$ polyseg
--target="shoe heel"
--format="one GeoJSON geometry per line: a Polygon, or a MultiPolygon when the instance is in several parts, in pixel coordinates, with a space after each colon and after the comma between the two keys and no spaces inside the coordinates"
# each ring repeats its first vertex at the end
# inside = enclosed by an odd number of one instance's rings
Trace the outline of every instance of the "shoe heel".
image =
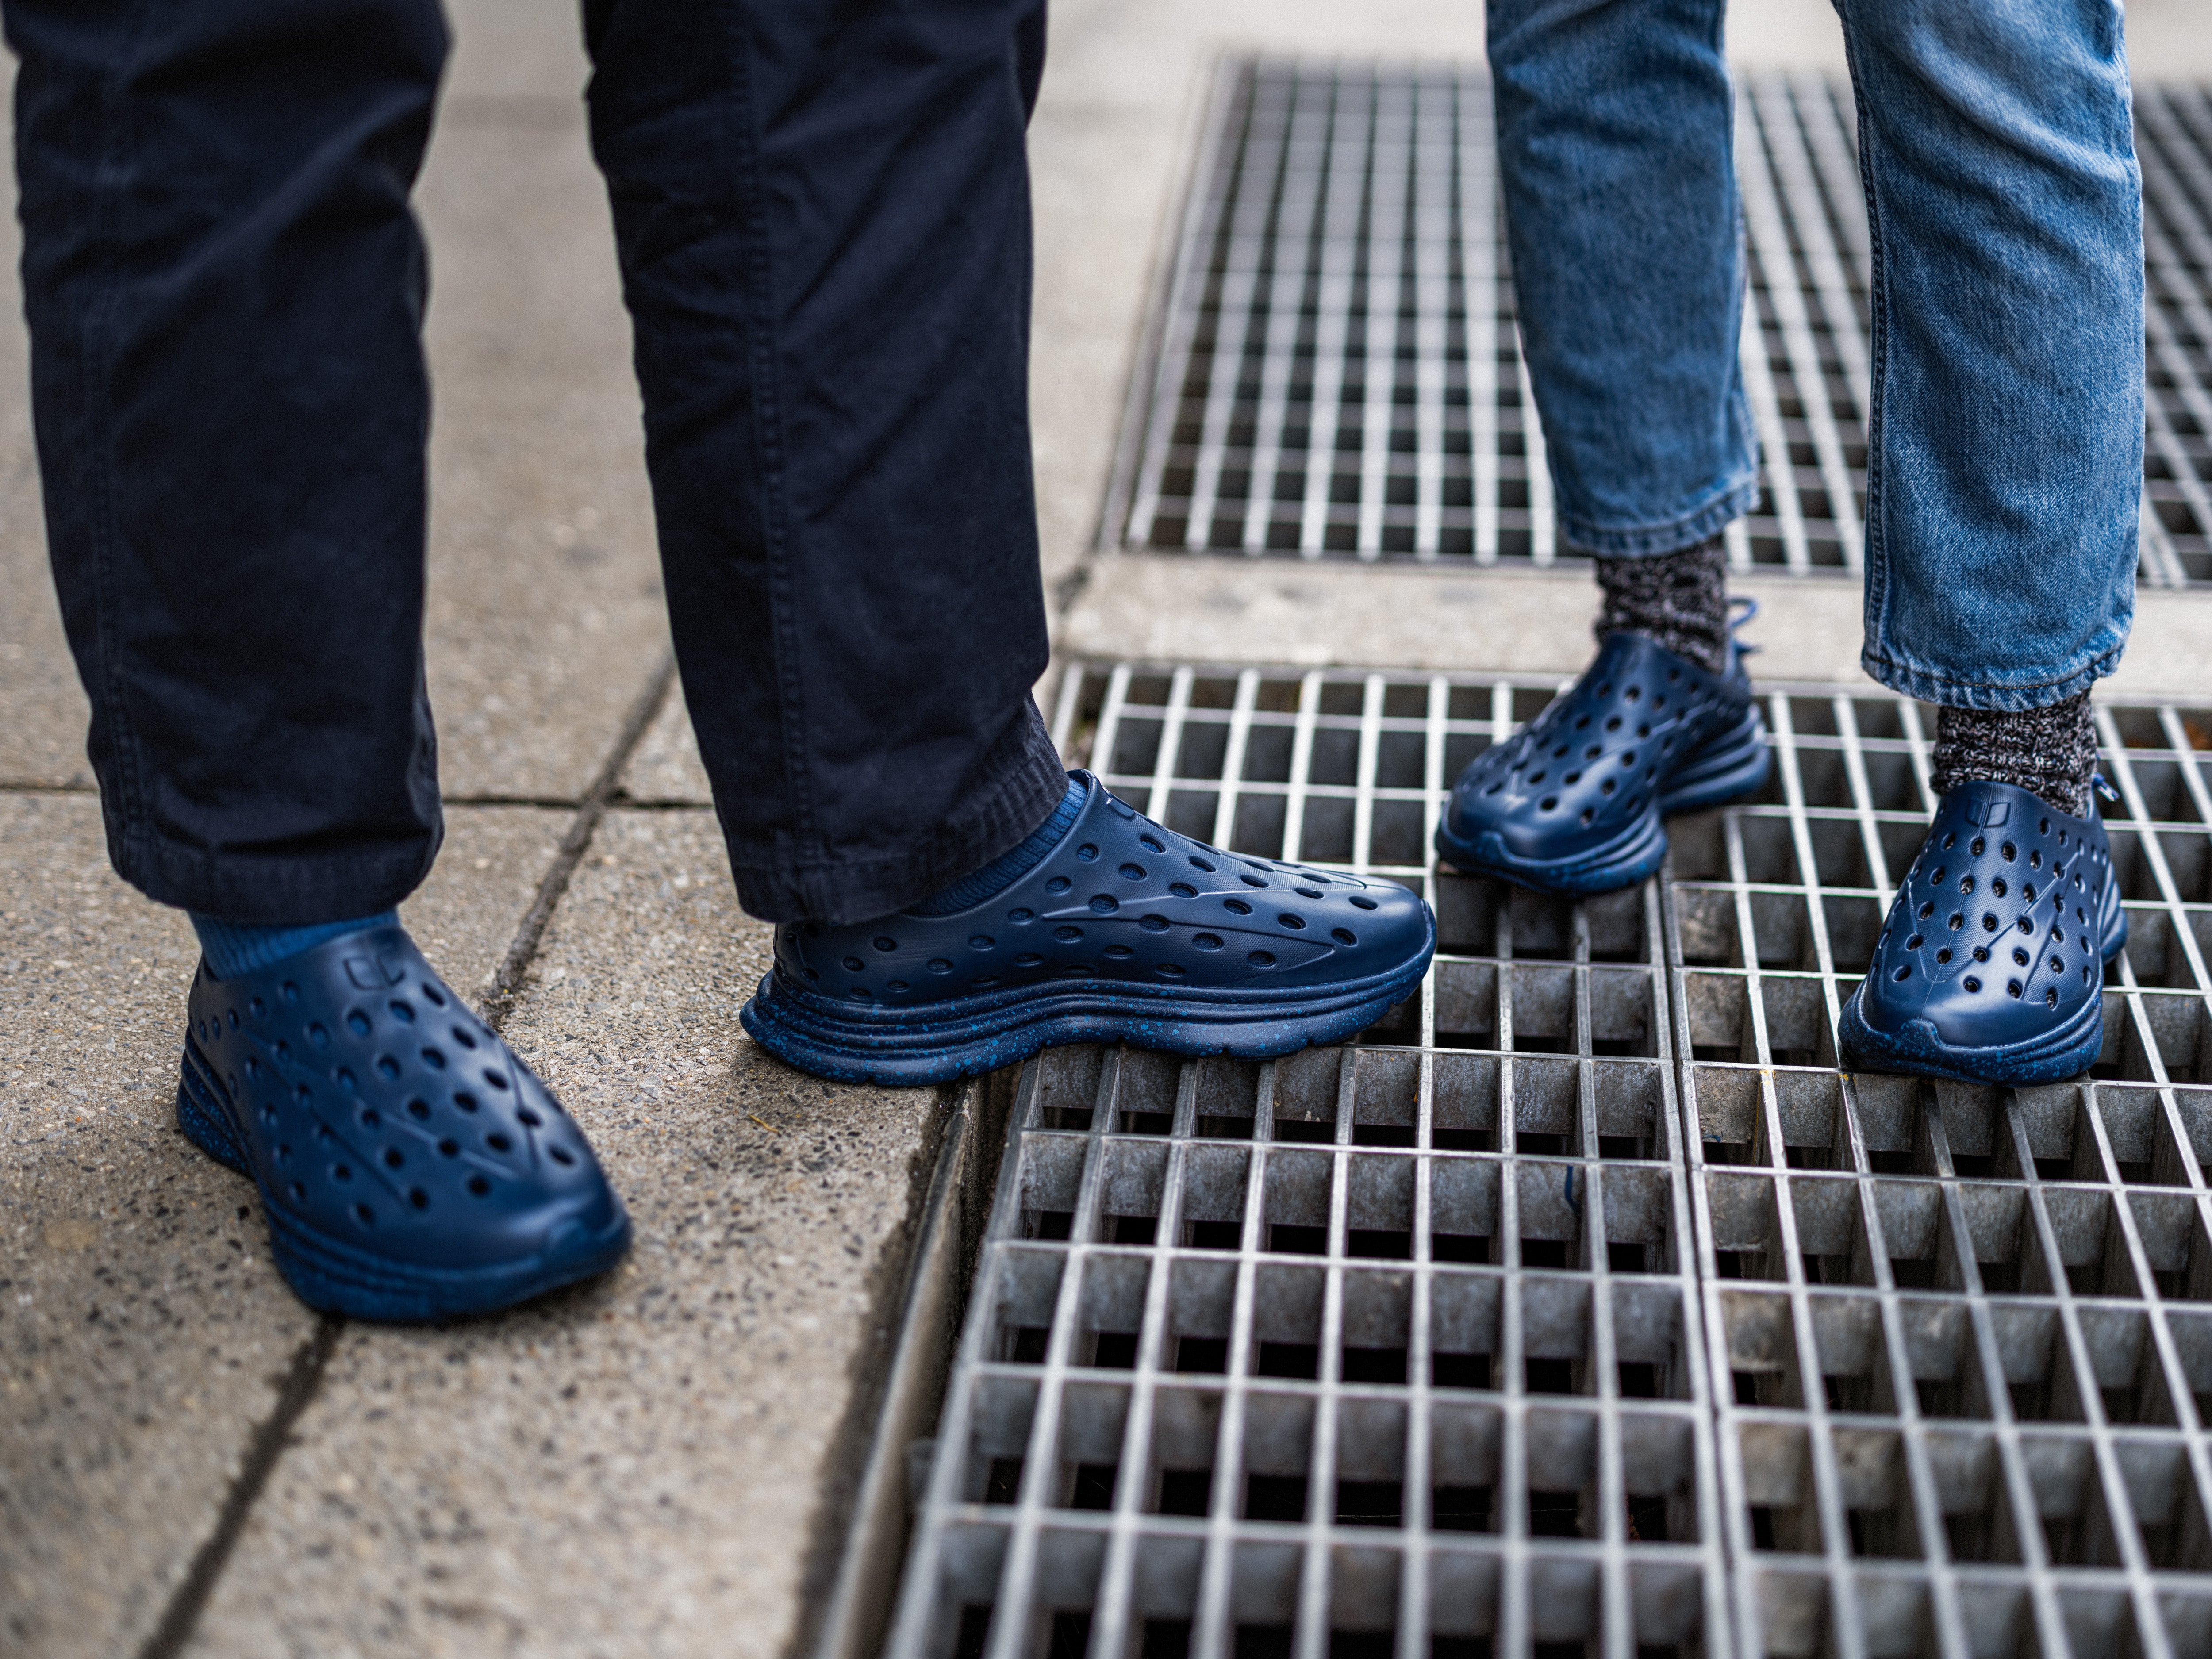
{"type": "Polygon", "coordinates": [[[249,1176],[252,1173],[234,1140],[222,1107],[212,1093],[212,1085],[200,1075],[189,1044],[181,1059],[176,1109],[179,1126],[183,1134],[204,1152],[239,1174],[249,1176]]]}

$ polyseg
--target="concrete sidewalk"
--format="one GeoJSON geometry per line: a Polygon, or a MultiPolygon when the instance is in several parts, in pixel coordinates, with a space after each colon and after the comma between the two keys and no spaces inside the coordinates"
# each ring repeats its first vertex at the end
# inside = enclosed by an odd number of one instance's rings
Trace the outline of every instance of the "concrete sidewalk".
{"type": "MultiPolygon", "coordinates": [[[[539,0],[471,0],[454,7],[458,53],[421,200],[437,269],[428,330],[436,386],[428,653],[451,823],[446,854],[405,919],[457,985],[485,1000],[507,966],[514,996],[490,1012],[588,1132],[637,1218],[637,1249],[617,1273],[507,1319],[445,1331],[398,1332],[318,1321],[276,1279],[252,1188],[198,1155],[172,1127],[179,1005],[197,953],[181,917],[147,904],[109,872],[82,749],[85,712],[46,577],[20,325],[1,328],[0,575],[0,1001],[11,1033],[0,1086],[0,1650],[15,1656],[793,1653],[833,1565],[895,1316],[906,1248],[947,1109],[941,1093],[839,1088],[802,1079],[750,1048],[734,1014],[765,965],[767,931],[738,913],[679,697],[665,689],[666,632],[605,198],[587,158],[573,9],[539,0]]],[[[1152,276],[1171,225],[1215,57],[1227,48],[1476,58],[1480,8],[1407,0],[1338,6],[1265,0],[1074,0],[1054,8],[1053,61],[1033,131],[1039,244],[1034,385],[1046,573],[1064,650],[1565,671],[1579,661],[1589,591],[1561,577],[1445,579],[1220,567],[1096,551],[1097,519],[1152,276]],[[1515,661],[1461,623],[1481,605],[1486,639],[1510,608],[1515,661]]],[[[1812,0],[1741,8],[1737,48],[1764,61],[1840,63],[1833,15],[1812,0]]],[[[2212,73],[2212,40],[2191,7],[2138,0],[2131,26],[2157,40],[2160,73],[2212,73]]],[[[1771,637],[1848,635],[1851,594],[1778,592],[1771,637]]],[[[2189,678],[2201,595],[2168,597],[2139,658],[2189,678]]]]}

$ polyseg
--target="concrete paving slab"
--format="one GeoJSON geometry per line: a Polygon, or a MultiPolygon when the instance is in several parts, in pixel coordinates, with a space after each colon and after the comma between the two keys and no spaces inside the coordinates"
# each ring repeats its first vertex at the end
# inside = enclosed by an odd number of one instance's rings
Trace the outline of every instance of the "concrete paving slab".
{"type": "MultiPolygon", "coordinates": [[[[249,1185],[207,1159],[174,1132],[173,1112],[183,994],[198,955],[186,922],[125,889],[107,867],[95,801],[85,796],[0,797],[0,1008],[11,1039],[0,1073],[0,1650],[22,1659],[99,1659],[134,1651],[149,1634],[216,1520],[255,1425],[270,1413],[283,1376],[316,1322],[284,1288],[268,1261],[258,1204],[249,1185]]],[[[509,809],[453,811],[439,871],[404,914],[458,986],[480,986],[495,968],[558,841],[565,814],[509,809]]]]}
{"type": "MultiPolygon", "coordinates": [[[[1458,571],[1124,553],[1103,556],[1060,632],[1063,657],[1574,674],[1588,661],[1597,595],[1587,569],[1458,571]]],[[[1850,578],[1730,577],[1730,592],[1757,599],[1761,612],[1744,636],[1767,647],[1753,669],[1762,678],[1847,684],[1861,679],[1862,587],[1850,578]]],[[[2203,644],[2212,634],[2212,591],[2142,590],[2132,636],[2119,672],[2101,685],[2107,695],[2203,697],[2211,687],[2203,644]]]]}
{"type": "Polygon", "coordinates": [[[441,1331],[348,1330],[250,1522],[191,1650],[209,1655],[709,1655],[761,1659],[783,1652],[811,1593],[812,1547],[852,1475],[840,1429],[888,1353],[896,1268],[943,1113],[935,1092],[836,1088],[788,1072],[744,1040],[733,1016],[767,963],[768,929],[739,915],[711,813],[611,811],[551,926],[507,1035],[565,1099],[628,1198],[638,1228],[634,1256],[608,1279],[499,1321],[441,1331]]]}
{"type": "Polygon", "coordinates": [[[626,769],[621,786],[621,798],[630,804],[659,805],[712,805],[711,787],[699,757],[697,742],[678,686],[672,689],[640,741],[626,769]]]}
{"type": "Polygon", "coordinates": [[[468,799],[574,799],[582,793],[666,648],[666,626],[641,450],[639,406],[604,193],[589,159],[580,106],[571,99],[469,97],[448,103],[417,199],[433,248],[434,291],[426,331],[436,390],[428,631],[430,681],[446,793],[468,799]]]}

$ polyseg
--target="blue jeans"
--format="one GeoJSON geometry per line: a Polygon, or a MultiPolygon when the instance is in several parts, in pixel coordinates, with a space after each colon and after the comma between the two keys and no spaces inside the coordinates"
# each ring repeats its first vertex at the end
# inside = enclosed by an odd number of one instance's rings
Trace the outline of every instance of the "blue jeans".
{"type": "MultiPolygon", "coordinates": [[[[1873,255],[1871,409],[1867,472],[1864,667],[1884,686],[1940,704],[1988,709],[2033,708],[2073,696],[2117,666],[2131,618],[2144,415],[2141,207],[2119,9],[2111,0],[1838,0],[1852,68],[1873,255]]],[[[1488,39],[1523,347],[1543,422],[1563,536],[1609,557],[1666,553],[1709,538],[1756,501],[1755,441],[1737,370],[1745,264],[1719,0],[1490,0],[1488,39]]]]}

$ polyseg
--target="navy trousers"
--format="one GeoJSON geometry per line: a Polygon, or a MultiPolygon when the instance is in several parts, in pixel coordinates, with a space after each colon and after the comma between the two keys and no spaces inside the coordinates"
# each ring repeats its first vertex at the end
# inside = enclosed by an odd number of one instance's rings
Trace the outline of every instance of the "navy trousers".
{"type": "MultiPolygon", "coordinates": [[[[1065,780],[1028,695],[1047,658],[1025,408],[1031,246],[1023,132],[1042,63],[1043,0],[586,0],[592,142],[611,197],[677,655],[744,905],[760,917],[845,922],[896,910],[1019,842],[1059,800],[1065,780]]],[[[427,873],[442,834],[422,641],[428,380],[419,342],[428,266],[408,198],[428,139],[447,39],[437,0],[3,0],[8,40],[21,59],[15,115],[34,410],[52,563],[70,640],[94,708],[89,745],[116,869],[155,900],[245,922],[295,923],[367,915],[396,903],[427,873]]]]}

